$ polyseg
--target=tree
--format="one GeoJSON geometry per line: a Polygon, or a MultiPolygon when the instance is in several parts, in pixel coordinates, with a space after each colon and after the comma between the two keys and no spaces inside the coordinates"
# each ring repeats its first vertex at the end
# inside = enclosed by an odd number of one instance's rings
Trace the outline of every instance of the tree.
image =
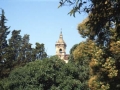
{"type": "MultiPolygon", "coordinates": [[[[11,60],[16,61],[17,61],[18,56],[19,54],[22,41],[22,38],[20,34],[21,31],[19,30],[13,30],[12,33],[12,35],[10,39],[9,40],[9,46],[11,50],[11,53],[13,53],[13,58],[11,58],[11,60]]],[[[10,52],[9,51],[9,53],[10,53],[10,52]]]]}
{"type": "Polygon", "coordinates": [[[6,18],[4,14],[4,10],[2,10],[2,14],[0,16],[0,79],[2,79],[8,77],[10,72],[15,68],[18,67],[23,66],[27,63],[33,61],[37,60],[35,59],[42,59],[47,57],[47,53],[46,55],[44,44],[42,44],[36,43],[36,48],[32,48],[31,45],[33,44],[29,43],[29,35],[26,34],[22,37],[20,34],[21,30],[13,30],[12,32],[12,36],[7,41],[7,35],[11,32],[7,30],[9,29],[5,24],[7,19],[6,18]],[[8,41],[9,43],[6,42],[8,41]],[[38,58],[37,57],[38,55],[38,58]]]}
{"type": "Polygon", "coordinates": [[[86,21],[87,23],[89,19],[87,18],[85,19],[79,24],[78,25],[77,29],[78,29],[80,36],[81,34],[83,38],[88,38],[90,34],[89,27],[86,25],[86,21]]]}
{"type": "Polygon", "coordinates": [[[77,65],[79,68],[80,75],[78,76],[80,76],[79,80],[83,83],[81,83],[85,90],[91,90],[89,86],[89,83],[88,82],[91,76],[91,71],[90,73],[91,67],[89,65],[91,61],[91,60],[98,49],[97,45],[93,42],[95,41],[88,40],[87,41],[79,43],[79,44],[75,49],[73,52],[73,55],[75,63],[77,63],[77,65]]]}
{"type": "Polygon", "coordinates": [[[45,51],[44,44],[36,43],[36,46],[34,50],[35,50],[35,55],[37,60],[40,59],[38,60],[42,60],[42,59],[47,57],[47,55],[45,51]]]}
{"type": "Polygon", "coordinates": [[[120,5],[120,1],[118,0],[91,0],[87,1],[83,0],[60,0],[60,6],[62,6],[66,4],[68,4],[72,6],[73,6],[73,8],[70,12],[69,14],[75,16],[76,11],[77,12],[81,13],[83,11],[88,13],[88,17],[89,19],[86,23],[86,24],[89,29],[89,38],[93,40],[95,39],[100,44],[108,46],[110,42],[110,37],[112,36],[110,30],[110,28],[116,28],[113,30],[117,33],[116,34],[115,40],[119,40],[120,32],[120,25],[119,27],[120,21],[119,22],[120,18],[120,11],[119,13],[120,5]]]}
{"type": "MultiPolygon", "coordinates": [[[[37,60],[33,62],[31,62],[27,64],[23,67],[21,67],[17,68],[10,73],[9,77],[0,81],[0,89],[5,90],[9,89],[10,90],[22,90],[20,89],[29,90],[37,90],[35,89],[46,90],[76,90],[81,88],[81,82],[78,77],[79,77],[79,74],[78,69],[75,65],[71,63],[67,64],[63,61],[58,58],[57,56],[52,56],[54,57],[47,58],[43,60],[37,60]]],[[[80,89],[83,90],[85,89],[80,89]]]]}
{"type": "Polygon", "coordinates": [[[69,61],[70,62],[74,62],[75,61],[74,58],[73,53],[76,48],[79,44],[75,44],[70,50],[69,61]]]}
{"type": "MultiPolygon", "coordinates": [[[[22,39],[22,40],[20,48],[19,57],[18,58],[20,64],[20,62],[26,64],[24,63],[31,62],[33,60],[31,56],[33,52],[32,49],[31,45],[32,46],[31,42],[30,44],[29,41],[29,35],[25,34],[22,39]]],[[[35,59],[34,58],[34,60],[35,60],[35,59]]]]}
{"type": "MultiPolygon", "coordinates": [[[[95,48],[94,46],[92,50],[96,52],[90,56],[92,57],[89,64],[90,68],[90,75],[91,75],[88,84],[89,82],[89,86],[91,90],[118,90],[120,89],[119,84],[120,86],[120,83],[117,81],[120,80],[119,76],[120,74],[119,68],[120,68],[118,64],[120,64],[119,60],[117,59],[119,58],[120,60],[120,56],[116,57],[116,53],[118,56],[119,54],[120,53],[115,51],[117,50],[115,49],[118,48],[119,42],[114,42],[115,43],[111,42],[113,43],[110,43],[110,50],[109,48],[99,47],[96,45],[95,48]],[[113,47],[117,47],[116,48],[115,48],[113,47]],[[114,44],[116,43],[116,45],[114,44]]],[[[92,44],[91,45],[92,47],[92,44]]]]}
{"type": "Polygon", "coordinates": [[[120,60],[119,62],[120,57],[119,47],[120,42],[119,41],[115,42],[112,42],[110,45],[110,49],[103,47],[97,46],[97,45],[94,41],[88,40],[88,41],[80,43],[76,48],[73,53],[74,58],[77,63],[78,61],[78,65],[80,72],[80,76],[83,78],[78,80],[86,82],[85,86],[89,86],[90,90],[119,90],[120,88],[120,82],[119,84],[120,76],[119,78],[120,72],[120,60]]]}
{"type": "Polygon", "coordinates": [[[8,48],[7,39],[6,41],[7,35],[11,32],[7,30],[9,30],[9,27],[5,26],[6,20],[7,20],[4,14],[4,10],[2,10],[2,13],[0,17],[0,77],[3,77],[3,74],[2,76],[4,69],[4,62],[5,60],[4,56],[6,52],[5,50],[7,46],[8,48]]]}
{"type": "MultiPolygon", "coordinates": [[[[120,5],[120,1],[118,0],[90,0],[90,4],[88,1],[86,2],[83,1],[85,0],[61,0],[60,3],[61,6],[65,5],[67,3],[73,5],[73,9],[70,11],[70,15],[75,15],[76,11],[81,12],[80,10],[82,9],[86,12],[88,13],[88,20],[82,23],[78,26],[78,29],[80,33],[83,36],[88,37],[88,40],[92,40],[94,41],[90,43],[89,42],[88,47],[85,48],[82,51],[80,45],[74,52],[75,58],[79,57],[80,58],[85,57],[83,56],[89,57],[90,61],[89,65],[90,67],[90,78],[88,83],[91,90],[119,90],[120,88],[120,83],[118,82],[120,73],[120,63],[119,59],[120,59],[119,55],[119,51],[120,33],[120,11],[119,13],[120,5]],[[90,5],[86,6],[87,2],[88,4],[90,5]]],[[[86,44],[88,42],[87,40],[86,44]]]]}

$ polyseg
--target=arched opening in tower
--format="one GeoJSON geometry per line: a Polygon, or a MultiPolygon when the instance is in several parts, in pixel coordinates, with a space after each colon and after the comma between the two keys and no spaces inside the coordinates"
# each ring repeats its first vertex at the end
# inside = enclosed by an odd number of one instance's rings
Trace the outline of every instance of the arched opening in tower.
{"type": "Polygon", "coordinates": [[[62,49],[59,49],[59,53],[62,53],[62,49]]]}

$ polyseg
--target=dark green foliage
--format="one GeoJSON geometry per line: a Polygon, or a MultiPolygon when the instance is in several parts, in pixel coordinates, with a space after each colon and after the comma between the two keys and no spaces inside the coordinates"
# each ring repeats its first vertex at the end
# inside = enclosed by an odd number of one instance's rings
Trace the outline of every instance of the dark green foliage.
{"type": "Polygon", "coordinates": [[[20,34],[20,30],[13,30],[12,33],[12,35],[10,39],[9,40],[9,49],[11,49],[11,52],[8,53],[12,53],[12,58],[8,59],[10,60],[17,61],[17,57],[18,57],[21,46],[21,42],[22,38],[20,34]]]}
{"type": "Polygon", "coordinates": [[[4,10],[2,10],[2,14],[0,16],[0,77],[4,77],[2,76],[2,72],[4,71],[4,63],[5,59],[4,56],[6,53],[6,48],[8,47],[7,40],[6,41],[7,35],[11,32],[7,30],[10,29],[6,26],[5,25],[6,21],[6,17],[4,15],[4,10]]]}
{"type": "Polygon", "coordinates": [[[70,16],[73,15],[75,17],[75,14],[76,12],[81,13],[80,9],[81,10],[81,8],[84,6],[84,9],[86,12],[89,11],[89,9],[87,10],[88,7],[85,4],[86,4],[86,0],[60,0],[60,2],[59,3],[60,5],[58,6],[58,9],[59,7],[64,6],[64,5],[71,6],[73,7],[72,10],[68,14],[70,14],[70,16]],[[85,5],[85,6],[84,5],[85,5]]]}
{"type": "Polygon", "coordinates": [[[47,55],[45,51],[44,44],[36,43],[36,46],[34,50],[35,50],[36,55],[36,59],[39,59],[40,60],[46,57],[47,57],[47,55]]]}
{"type": "Polygon", "coordinates": [[[25,63],[32,61],[32,57],[31,56],[33,52],[32,49],[31,45],[33,44],[29,43],[29,35],[25,34],[22,39],[21,41],[19,53],[18,58],[17,58],[19,62],[18,63],[22,62],[25,63]]]}
{"type": "Polygon", "coordinates": [[[77,68],[77,66],[71,63],[67,64],[63,61],[61,60],[56,56],[53,57],[44,59],[45,60],[37,60],[33,62],[28,63],[28,64],[23,67],[18,68],[12,71],[8,78],[1,81],[0,84],[0,89],[7,90],[22,90],[20,89],[29,90],[38,90],[36,89],[43,90],[85,90],[83,89],[87,87],[81,87],[81,83],[82,83],[79,79],[80,71],[79,73],[79,68],[77,68]]]}
{"type": "Polygon", "coordinates": [[[10,29],[6,26],[5,25],[6,21],[6,17],[4,15],[4,10],[2,10],[2,14],[0,16],[0,79],[2,79],[6,77],[8,77],[8,76],[11,71],[12,70],[16,67],[23,66],[27,63],[38,59],[42,59],[47,57],[47,53],[46,55],[44,44],[42,44],[36,43],[36,48],[32,48],[31,45],[33,44],[29,43],[29,35],[26,34],[22,37],[20,34],[21,30],[14,30],[13,29],[11,38],[8,39],[8,43],[7,40],[7,35],[11,32],[7,30],[10,29]]]}

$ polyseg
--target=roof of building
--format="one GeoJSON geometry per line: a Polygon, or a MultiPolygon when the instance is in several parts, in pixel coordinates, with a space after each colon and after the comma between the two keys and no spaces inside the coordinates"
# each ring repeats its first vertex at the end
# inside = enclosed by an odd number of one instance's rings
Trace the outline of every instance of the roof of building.
{"type": "Polygon", "coordinates": [[[56,44],[65,44],[66,45],[65,41],[63,39],[62,31],[61,31],[58,41],[57,40],[56,44]]]}

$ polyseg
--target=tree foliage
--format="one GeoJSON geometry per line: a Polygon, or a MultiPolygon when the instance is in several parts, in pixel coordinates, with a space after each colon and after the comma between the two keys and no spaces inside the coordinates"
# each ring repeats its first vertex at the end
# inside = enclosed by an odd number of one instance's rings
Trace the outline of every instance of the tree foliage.
{"type": "Polygon", "coordinates": [[[77,28],[79,32],[80,35],[84,38],[89,38],[90,36],[90,32],[89,28],[86,24],[87,21],[88,23],[89,18],[84,19],[81,23],[79,23],[77,28]]]}
{"type": "Polygon", "coordinates": [[[93,40],[96,39],[99,44],[106,45],[106,46],[109,45],[110,39],[110,38],[112,35],[110,31],[110,28],[114,28],[114,30],[116,33],[115,41],[116,40],[118,40],[120,35],[120,29],[119,31],[120,27],[119,25],[120,23],[120,11],[119,13],[120,5],[120,1],[118,0],[60,0],[60,6],[63,6],[67,4],[72,6],[74,8],[70,11],[70,15],[76,16],[75,15],[76,12],[80,12],[81,13],[83,11],[87,13],[88,13],[88,19],[89,19],[86,23],[86,25],[89,29],[89,38],[93,40]]]}
{"type": "Polygon", "coordinates": [[[0,84],[0,89],[5,90],[9,89],[10,90],[22,90],[20,89],[29,90],[38,90],[36,89],[45,90],[62,90],[60,89],[69,90],[77,90],[79,89],[84,90],[82,86],[81,88],[81,83],[82,83],[79,79],[79,77],[80,73],[78,69],[75,65],[71,63],[67,64],[63,61],[61,60],[56,56],[48,58],[47,58],[43,60],[37,60],[33,62],[28,63],[28,64],[23,67],[17,68],[11,72],[8,78],[1,81],[0,84]]]}
{"type": "Polygon", "coordinates": [[[5,48],[8,47],[7,40],[6,41],[7,35],[11,32],[7,29],[9,29],[5,24],[7,19],[6,18],[4,14],[4,10],[2,10],[2,14],[0,16],[0,77],[2,77],[2,75],[1,74],[4,69],[4,64],[5,58],[3,57],[6,53],[5,48]]]}
{"type": "Polygon", "coordinates": [[[4,14],[4,10],[2,10],[2,13],[0,17],[0,79],[2,79],[6,77],[8,77],[8,76],[11,71],[12,70],[16,67],[22,66],[29,62],[39,59],[42,59],[47,57],[47,55],[45,51],[45,48],[43,43],[39,44],[40,43],[36,43],[36,47],[34,48],[30,47],[33,45],[30,43],[29,42],[29,35],[26,34],[22,37],[20,34],[21,30],[13,30],[12,33],[11,37],[8,39],[7,40],[7,35],[11,32],[7,30],[9,29],[5,24],[7,19],[6,18],[4,14]]]}
{"type": "Polygon", "coordinates": [[[97,44],[93,41],[90,40],[83,42],[78,45],[74,51],[73,54],[75,61],[79,61],[80,63],[79,62],[79,67],[83,65],[84,67],[83,69],[81,68],[80,67],[81,75],[84,74],[84,76],[89,77],[88,79],[87,77],[87,82],[89,82],[85,85],[88,85],[90,89],[91,90],[119,90],[120,88],[120,82],[119,84],[120,76],[119,78],[120,72],[120,56],[119,47],[120,41],[115,42],[111,42],[109,48],[101,47],[102,46],[97,46],[97,44]],[[84,71],[85,73],[82,72],[84,71]]]}
{"type": "Polygon", "coordinates": [[[41,60],[46,57],[47,57],[47,55],[45,51],[44,44],[36,43],[35,51],[36,55],[36,59],[40,59],[41,60]]]}
{"type": "Polygon", "coordinates": [[[89,64],[90,70],[89,74],[90,78],[88,82],[89,88],[92,90],[119,90],[120,88],[120,82],[119,84],[120,76],[120,57],[119,52],[120,46],[119,48],[120,36],[120,11],[119,13],[120,7],[120,1],[118,0],[85,0],[60,0],[60,6],[62,6],[68,4],[74,7],[72,9],[69,14],[75,16],[75,13],[84,11],[84,12],[88,13],[88,18],[78,25],[78,29],[80,34],[84,37],[86,37],[89,39],[85,42],[80,44],[74,51],[74,57],[77,60],[81,59],[85,57],[87,58],[83,60],[89,59],[89,64]],[[89,41],[90,39],[94,41],[89,41]]]}
{"type": "MultiPolygon", "coordinates": [[[[101,48],[99,47],[98,50],[96,52],[92,57],[91,61],[90,61],[90,64],[89,64],[91,68],[91,70],[90,70],[91,72],[90,73],[93,76],[90,78],[90,80],[89,80],[89,87],[93,90],[95,89],[95,90],[101,90],[101,89],[105,89],[105,90],[119,90],[120,88],[119,86],[120,85],[119,80],[120,80],[119,74],[120,74],[120,68],[118,64],[120,64],[120,61],[117,59],[120,58],[119,56],[116,56],[114,53],[117,51],[114,51],[114,50],[116,50],[116,48],[114,48],[113,43],[110,44],[110,48],[112,48],[113,51],[111,51],[111,49],[106,49],[105,47],[104,49],[101,48]],[[113,49],[114,48],[114,50],[113,49]]],[[[118,42],[113,42],[116,43],[117,45],[114,46],[117,47],[118,44],[119,44],[118,42]]],[[[115,54],[119,55],[119,52],[115,54]]],[[[93,49],[94,50],[94,49],[93,49]]]]}
{"type": "Polygon", "coordinates": [[[70,62],[74,62],[75,61],[74,58],[73,53],[76,48],[78,45],[79,44],[75,44],[70,50],[69,61],[70,62]]]}

